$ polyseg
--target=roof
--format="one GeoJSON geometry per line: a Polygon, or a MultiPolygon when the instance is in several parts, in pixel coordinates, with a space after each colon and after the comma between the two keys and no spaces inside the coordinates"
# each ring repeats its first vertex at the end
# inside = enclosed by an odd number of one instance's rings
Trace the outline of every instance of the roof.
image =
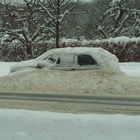
{"type": "Polygon", "coordinates": [[[58,48],[52,49],[43,54],[36,59],[41,59],[45,56],[51,54],[77,54],[75,53],[80,54],[78,53],[86,54],[90,54],[95,56],[95,57],[100,55],[101,53],[102,55],[111,54],[109,52],[99,47],[98,48],[84,47],[72,47],[74,48],[70,47],[66,47],[68,48],[58,48]]]}
{"type": "Polygon", "coordinates": [[[66,53],[83,53],[87,52],[86,53],[88,52],[89,53],[91,52],[94,53],[92,52],[97,53],[101,51],[103,51],[105,50],[99,47],[98,48],[96,47],[97,48],[85,47],[72,47],[74,48],[70,47],[66,47],[68,48],[58,48],[50,50],[52,52],[56,52],[60,53],[58,52],[63,53],[61,52],[66,53]]]}

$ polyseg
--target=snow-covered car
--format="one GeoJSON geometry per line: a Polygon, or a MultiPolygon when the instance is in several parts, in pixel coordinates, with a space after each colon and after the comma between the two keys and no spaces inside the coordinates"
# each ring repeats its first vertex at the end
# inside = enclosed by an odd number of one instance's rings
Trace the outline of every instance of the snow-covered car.
{"type": "Polygon", "coordinates": [[[76,48],[62,48],[52,49],[43,54],[35,59],[29,60],[27,61],[17,62],[15,65],[11,66],[10,72],[15,72],[19,70],[24,69],[28,67],[32,67],[39,68],[47,67],[48,69],[57,70],[80,70],[99,69],[105,69],[111,71],[111,72],[120,70],[119,69],[118,60],[116,56],[101,48],[91,48],[83,47],[80,47],[76,48]]]}

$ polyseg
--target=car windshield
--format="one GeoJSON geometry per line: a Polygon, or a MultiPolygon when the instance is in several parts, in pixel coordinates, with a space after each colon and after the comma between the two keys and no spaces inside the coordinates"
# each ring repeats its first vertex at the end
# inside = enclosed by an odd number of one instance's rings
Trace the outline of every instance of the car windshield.
{"type": "Polygon", "coordinates": [[[58,60],[59,56],[55,55],[50,55],[46,57],[42,60],[45,61],[46,61],[50,63],[54,63],[58,60]]]}

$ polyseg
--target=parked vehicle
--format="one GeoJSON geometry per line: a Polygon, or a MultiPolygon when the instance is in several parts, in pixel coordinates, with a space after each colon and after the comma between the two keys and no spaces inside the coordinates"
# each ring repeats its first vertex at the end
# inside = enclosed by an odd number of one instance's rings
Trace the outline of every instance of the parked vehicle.
{"type": "Polygon", "coordinates": [[[80,70],[99,69],[109,69],[114,71],[115,70],[119,70],[118,61],[117,57],[116,56],[101,48],[91,48],[80,47],[76,48],[59,48],[50,50],[40,56],[35,59],[30,60],[26,61],[18,62],[13,66],[11,67],[10,72],[15,72],[22,69],[29,67],[41,68],[46,67],[53,70],[80,70]]]}

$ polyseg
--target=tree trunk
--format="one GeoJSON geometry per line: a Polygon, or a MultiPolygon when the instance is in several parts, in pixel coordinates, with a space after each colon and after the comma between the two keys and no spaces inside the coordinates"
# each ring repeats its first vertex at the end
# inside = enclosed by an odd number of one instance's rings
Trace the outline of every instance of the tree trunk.
{"type": "Polygon", "coordinates": [[[57,9],[56,13],[57,17],[56,26],[56,48],[59,48],[59,34],[60,36],[59,32],[60,24],[59,20],[60,12],[60,0],[57,0],[57,9]]]}
{"type": "Polygon", "coordinates": [[[31,50],[31,58],[35,58],[33,47],[32,44],[30,48],[31,50]]]}
{"type": "Polygon", "coordinates": [[[32,59],[35,57],[33,47],[30,43],[29,45],[28,43],[26,51],[28,55],[29,53],[32,59]]]}
{"type": "Polygon", "coordinates": [[[59,48],[59,21],[57,21],[56,26],[56,48],[59,48]]]}

